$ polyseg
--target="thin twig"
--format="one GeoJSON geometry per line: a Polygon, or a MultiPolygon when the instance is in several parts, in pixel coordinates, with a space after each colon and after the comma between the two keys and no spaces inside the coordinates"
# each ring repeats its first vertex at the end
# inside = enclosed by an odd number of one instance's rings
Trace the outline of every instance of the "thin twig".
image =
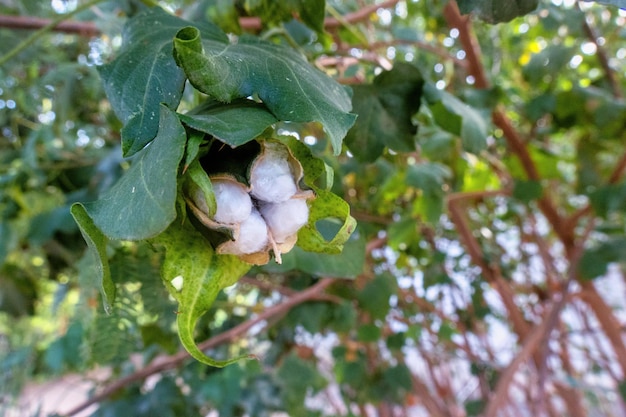
{"type": "Polygon", "coordinates": [[[35,42],[41,37],[52,30],[64,21],[65,21],[70,17],[85,10],[92,7],[103,0],[92,0],[78,7],[74,10],[68,13],[59,16],[54,19],[46,21],[48,22],[38,30],[25,39],[0,59],[0,66],[4,65],[8,61],[35,42]]]}
{"type": "MultiPolygon", "coordinates": [[[[598,40],[599,36],[596,31],[595,28],[590,25],[587,19],[587,15],[583,12],[582,27],[584,32],[588,38],[596,47],[596,55],[600,64],[604,71],[607,80],[611,88],[614,97],[618,99],[623,99],[623,95],[614,70],[610,65],[608,55],[602,45],[598,40]]],[[[579,2],[576,2],[578,9],[582,11],[581,7],[579,2]]]]}
{"type": "MultiPolygon", "coordinates": [[[[38,29],[46,27],[54,23],[54,20],[8,15],[0,15],[0,27],[15,29],[38,29]]],[[[66,21],[61,24],[57,22],[51,29],[61,32],[81,34],[92,36],[99,34],[99,30],[93,22],[66,21]]],[[[370,5],[352,13],[346,14],[342,19],[343,22],[352,23],[357,23],[366,19],[373,13],[380,9],[394,7],[400,0],[388,0],[379,4],[370,5]]],[[[262,29],[263,27],[261,19],[257,17],[241,17],[239,20],[242,29],[253,31],[262,29]]],[[[328,29],[340,27],[343,23],[336,18],[331,17],[324,19],[324,27],[328,29]]],[[[68,15],[64,15],[63,21],[68,15]]],[[[75,14],[75,11],[70,14],[75,14]]]]}
{"type": "MultiPolygon", "coordinates": [[[[39,18],[27,16],[0,15],[0,28],[32,30],[43,28],[51,23],[50,19],[39,18]]],[[[91,21],[79,21],[70,20],[61,22],[52,29],[57,32],[72,34],[77,34],[90,37],[98,35],[100,32],[95,23],[91,21]]]]}
{"type": "MultiPolygon", "coordinates": [[[[324,295],[324,290],[336,280],[324,278],[310,288],[297,293],[280,303],[266,309],[258,315],[197,345],[203,351],[231,341],[240,337],[257,324],[276,316],[284,314],[297,305],[309,301],[315,300],[324,295]]],[[[99,393],[64,414],[69,417],[74,415],[94,404],[101,402],[129,384],[143,380],[152,375],[176,368],[191,356],[186,351],[182,350],[173,355],[160,356],[156,358],[147,366],[127,376],[116,381],[102,389],[99,393]]]]}

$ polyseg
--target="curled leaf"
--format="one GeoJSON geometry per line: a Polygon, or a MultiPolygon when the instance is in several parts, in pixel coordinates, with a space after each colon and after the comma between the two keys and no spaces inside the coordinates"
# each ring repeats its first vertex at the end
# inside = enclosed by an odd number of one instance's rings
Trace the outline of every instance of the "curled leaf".
{"type": "Polygon", "coordinates": [[[231,364],[241,359],[250,358],[249,354],[225,360],[217,360],[209,357],[199,349],[193,336],[196,324],[201,316],[208,312],[219,292],[223,289],[232,285],[249,270],[250,265],[231,255],[217,255],[209,243],[195,230],[187,222],[184,226],[174,222],[168,229],[152,240],[156,244],[165,248],[165,256],[161,273],[163,281],[170,294],[179,302],[177,321],[179,337],[184,347],[195,359],[210,366],[221,367],[231,364]]]}
{"type": "Polygon", "coordinates": [[[228,103],[236,99],[257,95],[278,120],[300,122],[320,122],[327,133],[336,155],[341,151],[341,143],[348,130],[354,123],[356,116],[350,113],[352,105],[348,90],[311,65],[296,52],[291,49],[250,37],[241,36],[236,43],[223,42],[203,35],[197,28],[189,26],[180,30],[174,40],[174,55],[177,62],[195,88],[217,100],[228,103]]]}

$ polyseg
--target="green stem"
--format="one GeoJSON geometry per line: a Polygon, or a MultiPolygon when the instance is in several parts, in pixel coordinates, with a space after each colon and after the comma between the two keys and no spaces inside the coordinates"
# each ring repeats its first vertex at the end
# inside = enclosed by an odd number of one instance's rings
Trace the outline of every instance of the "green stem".
{"type": "Polygon", "coordinates": [[[262,39],[267,40],[276,35],[281,36],[288,42],[291,47],[299,51],[303,55],[305,55],[302,49],[293,38],[285,29],[284,27],[277,27],[269,30],[261,36],[262,39]]]}
{"type": "Polygon", "coordinates": [[[342,15],[332,6],[327,4],[326,9],[332,17],[336,19],[350,32],[365,46],[369,46],[369,42],[362,32],[357,29],[354,25],[345,19],[343,15],[342,15]]]}
{"type": "Polygon", "coordinates": [[[44,35],[49,32],[62,22],[70,17],[83,11],[104,0],[91,0],[68,13],[59,16],[54,19],[47,25],[36,31],[1,58],[0,59],[0,66],[4,65],[7,62],[22,51],[26,49],[44,35]]]}

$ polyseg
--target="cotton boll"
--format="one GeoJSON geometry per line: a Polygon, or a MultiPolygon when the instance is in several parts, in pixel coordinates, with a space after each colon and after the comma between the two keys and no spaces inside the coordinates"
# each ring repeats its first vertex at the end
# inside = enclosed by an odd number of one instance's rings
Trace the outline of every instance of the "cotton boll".
{"type": "Polygon", "coordinates": [[[220,223],[233,224],[241,223],[249,217],[252,210],[252,201],[245,189],[244,186],[232,180],[220,179],[211,179],[215,196],[217,209],[214,218],[214,220],[220,223]]]}
{"type": "Polygon", "coordinates": [[[234,251],[233,254],[250,254],[264,250],[268,243],[268,231],[266,223],[258,211],[253,210],[247,219],[242,222],[240,226],[238,238],[235,241],[233,247],[234,251]]]}
{"type": "Polygon", "coordinates": [[[284,202],[271,204],[266,204],[261,207],[261,214],[267,223],[274,239],[278,243],[284,242],[288,237],[294,235],[303,226],[308,222],[309,210],[306,199],[294,198],[284,202]]]}
{"type": "Polygon", "coordinates": [[[267,202],[276,203],[285,201],[291,198],[297,191],[296,183],[291,172],[286,153],[268,153],[256,162],[251,172],[251,194],[258,199],[267,202]]]}

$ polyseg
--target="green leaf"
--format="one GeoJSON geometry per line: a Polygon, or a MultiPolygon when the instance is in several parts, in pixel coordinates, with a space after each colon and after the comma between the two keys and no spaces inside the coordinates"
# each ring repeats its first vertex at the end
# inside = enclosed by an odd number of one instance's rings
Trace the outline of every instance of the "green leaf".
{"type": "Polygon", "coordinates": [[[91,253],[95,255],[96,269],[96,279],[99,283],[100,290],[103,298],[103,303],[105,311],[110,314],[112,310],[116,289],[111,277],[106,248],[107,248],[108,239],[94,223],[82,204],[74,203],[70,210],[72,215],[79,227],[81,233],[86,242],[91,253]]]}
{"type": "Polygon", "coordinates": [[[161,106],[160,111],[158,136],[138,157],[124,176],[97,201],[83,204],[84,208],[95,224],[108,238],[122,240],[142,240],[153,236],[163,231],[176,217],[176,204],[178,167],[184,152],[186,136],[185,131],[175,114],[165,106],[161,106]]]}
{"type": "Polygon", "coordinates": [[[281,1],[269,0],[246,0],[245,4],[246,8],[251,16],[259,16],[264,23],[277,24],[293,19],[294,15],[299,17],[305,24],[320,34],[324,32],[325,0],[285,0],[281,1]]]}
{"type": "Polygon", "coordinates": [[[420,237],[418,233],[416,219],[409,217],[405,217],[395,222],[390,225],[387,230],[388,238],[388,243],[390,247],[397,249],[402,246],[407,246],[412,242],[420,237]]]}
{"type": "Polygon", "coordinates": [[[336,154],[340,153],[342,141],[355,119],[355,115],[349,113],[351,106],[350,96],[346,89],[313,67],[296,52],[292,49],[247,36],[240,37],[236,45],[210,38],[202,37],[202,33],[194,27],[186,27],[178,32],[174,40],[174,50],[176,59],[195,88],[215,99],[224,102],[229,102],[235,99],[257,95],[278,120],[282,121],[303,122],[320,122],[328,135],[336,154]]]}
{"type": "Polygon", "coordinates": [[[396,281],[394,277],[388,274],[381,274],[368,283],[357,296],[358,301],[362,308],[369,312],[374,319],[384,319],[390,308],[389,300],[392,294],[394,294],[396,290],[396,281]]]}
{"type": "Polygon", "coordinates": [[[449,168],[445,165],[440,163],[426,162],[412,165],[407,168],[406,179],[406,184],[422,190],[429,195],[440,195],[444,192],[442,188],[446,181],[452,178],[452,174],[449,168]]]}
{"type": "Polygon", "coordinates": [[[377,76],[371,85],[358,85],[353,87],[354,93],[352,101],[353,105],[353,111],[359,116],[354,126],[347,134],[346,143],[354,155],[360,160],[369,162],[373,161],[381,155],[385,147],[398,151],[415,151],[415,135],[417,131],[417,127],[412,120],[413,115],[419,110],[422,90],[424,83],[421,72],[411,64],[397,63],[391,71],[384,72],[377,76]]]}
{"type": "Polygon", "coordinates": [[[231,255],[217,255],[207,240],[188,223],[184,225],[174,223],[164,232],[155,238],[152,242],[165,248],[165,257],[162,267],[162,279],[169,292],[179,303],[177,321],[179,336],[184,347],[194,358],[203,363],[211,366],[222,367],[244,358],[250,358],[246,355],[226,360],[216,360],[209,357],[198,348],[194,339],[194,330],[197,322],[202,315],[209,311],[219,292],[224,288],[232,285],[250,269],[250,265],[231,255]]]}
{"type": "MultiPolygon", "coordinates": [[[[187,187],[198,187],[202,192],[206,201],[206,205],[208,209],[207,215],[211,218],[213,217],[217,209],[217,205],[212,184],[206,172],[202,167],[199,161],[196,158],[189,166],[187,173],[191,182],[187,187]]],[[[189,190],[186,195],[195,195],[194,190],[189,190]]]]}
{"type": "Polygon", "coordinates": [[[536,181],[528,180],[524,180],[514,179],[514,185],[512,193],[513,197],[523,202],[527,203],[534,200],[540,199],[543,193],[543,189],[540,182],[536,181]]]}
{"type": "Polygon", "coordinates": [[[205,13],[210,21],[220,26],[221,29],[228,33],[241,34],[241,29],[239,21],[239,17],[235,3],[231,0],[215,0],[207,3],[205,13]]]}
{"type": "Polygon", "coordinates": [[[357,340],[364,342],[375,342],[379,340],[381,336],[381,329],[374,324],[362,324],[357,330],[357,340]]]}
{"type": "Polygon", "coordinates": [[[589,195],[591,205],[599,216],[605,217],[612,212],[622,211],[622,212],[626,211],[626,183],[622,183],[620,184],[613,184],[606,186],[600,188],[589,195]]]}
{"type": "Polygon", "coordinates": [[[462,140],[463,147],[466,151],[476,154],[486,148],[486,141],[488,134],[487,130],[488,126],[482,115],[476,110],[449,93],[445,91],[439,90],[429,84],[424,87],[425,96],[437,124],[447,131],[460,136],[462,140]]]}
{"type": "Polygon", "coordinates": [[[342,252],[338,254],[311,253],[304,250],[297,246],[293,248],[290,252],[282,256],[282,264],[270,263],[264,266],[263,270],[273,273],[284,273],[289,271],[296,270],[320,277],[355,278],[362,273],[365,262],[365,248],[366,242],[358,233],[354,233],[348,241],[344,244],[342,252]]]}
{"type": "MultiPolygon", "coordinates": [[[[124,156],[129,156],[140,150],[156,136],[159,125],[159,104],[162,103],[174,110],[179,104],[185,82],[185,74],[176,64],[172,56],[172,41],[176,33],[183,27],[188,26],[189,22],[168,14],[158,7],[153,7],[129,20],[124,30],[122,47],[119,56],[109,64],[100,67],[100,74],[104,82],[104,88],[112,107],[125,126],[122,130],[122,148],[124,156]]],[[[205,37],[224,42],[228,38],[217,27],[205,23],[198,26],[205,37]]]]}
{"type": "Polygon", "coordinates": [[[530,61],[523,69],[523,73],[530,83],[535,84],[540,83],[544,76],[555,74],[568,63],[576,52],[575,48],[563,45],[558,44],[554,45],[550,45],[538,53],[533,55],[530,61]]]}
{"type": "Polygon", "coordinates": [[[179,115],[180,120],[185,124],[197,130],[208,134],[233,147],[240,146],[257,137],[267,128],[278,121],[264,105],[247,99],[239,99],[227,104],[211,100],[201,105],[184,115],[179,115]]]}
{"type": "Polygon", "coordinates": [[[297,245],[306,251],[330,254],[338,254],[342,252],[344,245],[348,240],[356,227],[356,221],[350,214],[350,207],[345,200],[328,190],[317,187],[315,183],[326,171],[326,167],[323,161],[313,156],[310,149],[300,141],[290,136],[281,138],[283,142],[287,145],[294,156],[302,165],[304,172],[303,182],[314,191],[316,196],[309,204],[309,222],[299,230],[297,245]],[[324,221],[335,225],[330,236],[323,234],[320,226],[324,221]]]}
{"type": "Polygon", "coordinates": [[[411,372],[405,364],[399,364],[388,368],[383,371],[382,379],[383,391],[385,397],[397,402],[402,400],[408,392],[411,392],[413,385],[411,372]]]}
{"type": "Polygon", "coordinates": [[[329,191],[321,189],[315,189],[316,193],[315,199],[310,203],[309,222],[299,230],[297,245],[307,251],[333,254],[337,254],[341,253],[344,244],[349,238],[356,227],[356,220],[350,216],[350,208],[347,202],[335,194],[329,191]],[[328,219],[337,222],[339,228],[333,238],[326,238],[318,229],[317,222],[328,219]]]}
{"type": "Polygon", "coordinates": [[[468,401],[464,404],[467,415],[471,417],[481,415],[485,408],[486,403],[484,399],[479,399],[475,400],[470,400],[468,401]]]}
{"type": "Polygon", "coordinates": [[[507,22],[517,17],[525,15],[535,10],[538,5],[538,0],[458,0],[457,2],[461,13],[466,14],[473,13],[483,20],[490,23],[496,23],[507,22]]]}
{"type": "Polygon", "coordinates": [[[608,264],[623,261],[626,257],[626,238],[622,237],[616,237],[586,250],[580,260],[578,266],[578,271],[582,278],[586,280],[591,280],[606,273],[608,264]]]}
{"type": "Polygon", "coordinates": [[[282,387],[282,395],[290,415],[305,415],[306,409],[305,404],[305,400],[307,396],[311,391],[316,392],[323,388],[327,385],[327,381],[313,365],[304,361],[293,353],[286,358],[277,371],[282,387]]]}

